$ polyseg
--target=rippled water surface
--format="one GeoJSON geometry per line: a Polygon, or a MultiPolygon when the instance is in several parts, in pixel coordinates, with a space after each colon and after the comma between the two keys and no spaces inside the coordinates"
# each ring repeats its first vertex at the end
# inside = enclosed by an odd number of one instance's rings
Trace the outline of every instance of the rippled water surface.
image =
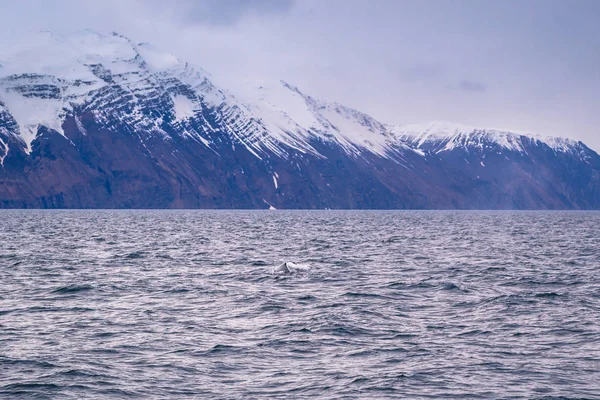
{"type": "Polygon", "coordinates": [[[0,398],[116,399],[121,398],[442,398],[600,398],[600,213],[524,212],[408,212],[44,211],[0,211],[0,398]],[[272,271],[286,260],[311,269],[285,275],[272,271]]]}

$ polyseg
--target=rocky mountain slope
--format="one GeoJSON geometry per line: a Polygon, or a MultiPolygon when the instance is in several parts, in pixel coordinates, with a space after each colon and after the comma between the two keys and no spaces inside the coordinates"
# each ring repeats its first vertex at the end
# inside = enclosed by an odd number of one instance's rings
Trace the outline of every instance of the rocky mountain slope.
{"type": "Polygon", "coordinates": [[[260,88],[254,100],[244,102],[213,84],[208,73],[146,43],[137,44],[116,33],[107,35],[88,31],[65,38],[44,31],[15,45],[14,51],[0,57],[0,207],[135,208],[380,208],[489,209],[600,209],[600,156],[580,142],[486,129],[479,129],[439,122],[416,126],[390,126],[343,105],[321,101],[284,82],[260,88]]]}

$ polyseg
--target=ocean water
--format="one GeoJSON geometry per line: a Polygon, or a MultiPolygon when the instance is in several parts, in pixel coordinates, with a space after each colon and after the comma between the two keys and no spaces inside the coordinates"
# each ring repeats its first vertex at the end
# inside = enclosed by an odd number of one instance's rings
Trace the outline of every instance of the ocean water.
{"type": "Polygon", "coordinates": [[[525,399],[600,398],[600,212],[488,212],[114,211],[15,211],[0,211],[0,399],[140,399],[365,398],[479,398],[525,399]],[[274,271],[284,261],[308,268],[288,275],[274,271]]]}

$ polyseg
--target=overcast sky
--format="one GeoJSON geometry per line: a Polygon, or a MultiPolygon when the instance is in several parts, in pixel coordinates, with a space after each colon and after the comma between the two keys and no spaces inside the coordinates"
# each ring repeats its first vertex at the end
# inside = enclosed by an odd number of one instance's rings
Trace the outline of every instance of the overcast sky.
{"type": "Polygon", "coordinates": [[[217,82],[233,88],[243,88],[278,79],[286,80],[313,96],[342,103],[368,113],[386,123],[418,123],[433,120],[445,120],[486,127],[497,127],[580,139],[600,151],[600,0],[594,0],[280,0],[92,0],[0,0],[0,50],[5,42],[32,31],[49,30],[64,33],[86,28],[107,32],[116,30],[137,42],[150,42],[210,71],[217,82]]]}

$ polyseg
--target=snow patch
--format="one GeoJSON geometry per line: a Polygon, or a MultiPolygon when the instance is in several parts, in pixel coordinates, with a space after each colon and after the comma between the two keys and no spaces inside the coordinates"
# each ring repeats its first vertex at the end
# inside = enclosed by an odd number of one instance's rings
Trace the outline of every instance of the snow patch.
{"type": "Polygon", "coordinates": [[[9,148],[6,142],[3,141],[1,137],[0,139],[0,149],[2,150],[2,154],[0,157],[0,166],[4,167],[4,160],[8,154],[9,150],[9,148]]]}
{"type": "Polygon", "coordinates": [[[424,124],[390,126],[390,131],[402,142],[413,148],[420,149],[426,148],[436,153],[452,150],[456,148],[469,148],[489,149],[491,145],[496,145],[503,149],[523,153],[527,145],[534,144],[538,145],[543,144],[555,151],[566,152],[571,151],[577,146],[577,142],[569,139],[550,137],[528,133],[497,129],[481,128],[443,121],[436,121],[424,124]]]}
{"type": "Polygon", "coordinates": [[[185,96],[181,95],[175,95],[172,99],[174,106],[174,111],[177,122],[181,122],[194,116],[195,112],[196,104],[190,99],[185,96]]]}
{"type": "Polygon", "coordinates": [[[357,111],[338,104],[328,104],[321,107],[320,113],[324,120],[328,133],[334,133],[337,139],[342,145],[351,146],[358,146],[359,148],[366,149],[383,157],[387,157],[387,153],[390,146],[393,141],[385,126],[367,115],[357,111]]]}
{"type": "Polygon", "coordinates": [[[87,132],[80,119],[79,116],[75,116],[75,118],[74,118],[79,131],[85,136],[87,135],[87,132]]]}
{"type": "MultiPolygon", "coordinates": [[[[307,103],[307,99],[297,89],[280,80],[279,84],[270,86],[261,86],[259,89],[259,100],[264,107],[289,117],[290,119],[280,125],[281,129],[290,128],[290,122],[306,130],[319,126],[319,121],[310,110],[307,103]]],[[[278,123],[282,123],[281,119],[278,123]]]]}
{"type": "Polygon", "coordinates": [[[263,200],[263,201],[265,204],[269,206],[269,208],[267,209],[272,210],[276,210],[276,208],[269,203],[264,199],[263,200]]]}
{"type": "Polygon", "coordinates": [[[27,153],[31,153],[31,144],[36,137],[40,126],[44,126],[58,132],[64,136],[64,132],[62,128],[62,122],[66,114],[63,108],[63,103],[62,99],[26,97],[11,87],[4,87],[0,89],[0,96],[5,104],[10,113],[17,123],[19,127],[20,138],[26,146],[27,153]]]}

